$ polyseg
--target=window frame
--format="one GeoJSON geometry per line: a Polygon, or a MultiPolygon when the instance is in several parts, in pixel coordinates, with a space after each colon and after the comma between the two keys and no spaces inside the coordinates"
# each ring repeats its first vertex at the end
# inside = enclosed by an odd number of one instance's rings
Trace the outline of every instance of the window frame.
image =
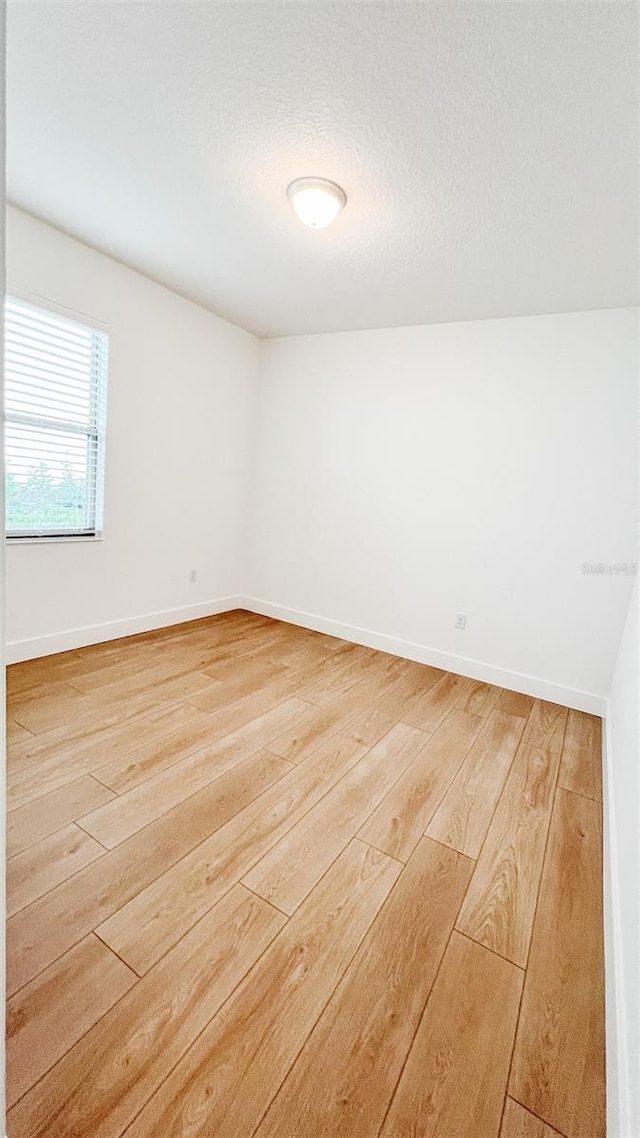
{"type": "Polygon", "coordinates": [[[55,531],[30,529],[21,532],[5,530],[5,542],[9,545],[17,545],[65,542],[91,542],[104,540],[104,477],[106,442],[106,418],[110,339],[110,325],[79,310],[70,308],[50,299],[23,289],[7,286],[4,298],[6,314],[6,302],[13,300],[60,317],[82,326],[92,332],[106,336],[105,374],[102,382],[92,383],[90,394],[92,402],[96,401],[96,429],[70,421],[48,419],[48,415],[10,414],[3,408],[3,428],[12,423],[62,430],[83,435],[89,440],[93,440],[96,470],[94,483],[93,528],[55,531]]]}

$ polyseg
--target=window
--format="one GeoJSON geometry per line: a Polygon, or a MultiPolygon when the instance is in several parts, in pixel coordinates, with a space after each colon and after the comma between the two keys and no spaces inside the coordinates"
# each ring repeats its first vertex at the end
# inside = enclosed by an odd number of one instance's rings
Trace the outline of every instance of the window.
{"type": "Polygon", "coordinates": [[[6,527],[8,538],[45,538],[80,535],[93,536],[101,534],[102,520],[105,418],[108,340],[106,333],[52,311],[15,298],[7,298],[5,324],[5,368],[6,527]]]}

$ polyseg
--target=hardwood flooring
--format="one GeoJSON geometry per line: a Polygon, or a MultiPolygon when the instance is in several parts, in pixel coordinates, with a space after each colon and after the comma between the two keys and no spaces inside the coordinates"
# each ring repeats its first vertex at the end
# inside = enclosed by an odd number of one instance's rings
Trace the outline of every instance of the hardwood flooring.
{"type": "Polygon", "coordinates": [[[601,724],[597,718],[248,613],[235,612],[13,666],[8,671],[9,759],[8,875],[8,1138],[604,1138],[604,998],[602,913],[601,724]]]}

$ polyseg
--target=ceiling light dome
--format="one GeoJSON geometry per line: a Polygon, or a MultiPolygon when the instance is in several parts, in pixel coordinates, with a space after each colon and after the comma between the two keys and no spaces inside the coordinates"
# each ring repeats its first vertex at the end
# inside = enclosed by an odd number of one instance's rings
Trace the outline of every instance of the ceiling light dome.
{"type": "Polygon", "coordinates": [[[336,184],[328,180],[315,177],[304,177],[292,181],[287,189],[287,195],[299,219],[306,225],[313,228],[322,228],[332,223],[346,204],[347,199],[344,190],[336,184]]]}

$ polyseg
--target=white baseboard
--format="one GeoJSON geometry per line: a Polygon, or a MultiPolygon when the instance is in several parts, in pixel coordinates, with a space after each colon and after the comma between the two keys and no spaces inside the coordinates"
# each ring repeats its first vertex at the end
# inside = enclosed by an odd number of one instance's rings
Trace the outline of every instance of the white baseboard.
{"type": "Polygon", "coordinates": [[[606,704],[605,696],[558,685],[549,681],[507,670],[490,664],[434,649],[428,646],[398,639],[382,634],[269,602],[256,597],[241,597],[239,603],[241,608],[392,654],[444,669],[477,680],[600,716],[604,715],[606,704]]]}
{"type": "Polygon", "coordinates": [[[227,612],[239,608],[245,608],[244,599],[236,595],[174,609],[165,610],[96,625],[77,628],[36,638],[8,642],[6,646],[6,663],[11,664],[128,636],[227,612]]]}
{"type": "Polygon", "coordinates": [[[624,979],[625,971],[622,951],[623,937],[619,883],[619,863],[616,830],[611,725],[608,699],[603,732],[604,847],[605,981],[607,1048],[607,1134],[612,1138],[632,1138],[630,1096],[630,1072],[627,1042],[626,1004],[624,979]]]}
{"type": "Polygon", "coordinates": [[[36,638],[10,642],[6,646],[6,662],[10,664],[90,645],[237,609],[243,609],[334,636],[342,639],[457,673],[468,677],[597,715],[604,715],[607,700],[603,696],[567,687],[485,663],[379,633],[269,602],[259,598],[238,595],[225,597],[180,608],[151,613],[96,625],[77,628],[36,638]]]}

